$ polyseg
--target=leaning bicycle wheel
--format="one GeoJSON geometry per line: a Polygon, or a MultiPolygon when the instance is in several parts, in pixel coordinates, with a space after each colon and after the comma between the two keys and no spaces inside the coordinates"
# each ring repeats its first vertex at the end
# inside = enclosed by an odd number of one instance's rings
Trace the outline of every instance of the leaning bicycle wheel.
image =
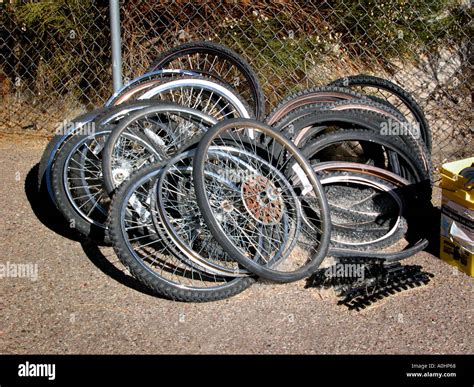
{"type": "Polygon", "coordinates": [[[412,130],[418,129],[419,134],[423,140],[427,148],[431,151],[432,145],[432,135],[426,118],[420,106],[409,93],[399,86],[394,83],[382,78],[365,75],[357,75],[338,79],[330,83],[329,86],[337,86],[349,88],[357,92],[382,99],[390,103],[403,113],[408,121],[412,126],[412,130]]]}
{"type": "Polygon", "coordinates": [[[109,198],[103,187],[102,181],[101,156],[105,142],[111,130],[103,129],[87,135],[74,135],[59,152],[52,171],[53,181],[52,183],[59,210],[70,223],[71,227],[88,237],[101,241],[106,239],[106,228],[105,223],[109,202],[109,198]]]}
{"type": "Polygon", "coordinates": [[[199,74],[191,71],[181,70],[168,70],[159,70],[148,73],[134,79],[124,85],[109,98],[105,104],[107,106],[117,105],[132,99],[136,99],[143,93],[167,78],[172,77],[176,79],[181,76],[199,76],[199,74]]]}
{"type": "Polygon", "coordinates": [[[212,81],[203,77],[182,77],[178,79],[171,78],[163,81],[142,94],[139,99],[152,99],[167,102],[175,103],[202,111],[214,117],[219,120],[223,119],[241,117],[249,118],[253,116],[252,110],[240,95],[223,83],[214,80],[212,81]]]}
{"type": "Polygon", "coordinates": [[[260,119],[264,117],[265,113],[265,97],[261,86],[257,76],[249,64],[237,53],[227,47],[211,42],[202,41],[183,44],[167,51],[160,55],[146,71],[149,72],[161,69],[182,69],[190,70],[205,76],[213,78],[226,83],[236,90],[247,102],[253,109],[255,116],[260,119]]]}
{"type": "Polygon", "coordinates": [[[157,216],[157,210],[152,205],[153,201],[152,197],[156,190],[158,179],[165,162],[158,162],[149,165],[136,172],[128,181],[121,185],[113,199],[109,213],[108,223],[109,233],[116,253],[120,260],[138,280],[158,293],[175,300],[198,302],[219,300],[238,294],[255,282],[255,278],[247,277],[220,276],[207,273],[203,270],[199,270],[196,264],[189,265],[172,240],[168,238],[162,224],[157,216]]]}
{"type": "MultiPolygon", "coordinates": [[[[70,139],[79,134],[89,133],[99,129],[100,125],[115,124],[122,118],[133,111],[154,103],[153,101],[131,102],[126,102],[138,93],[137,89],[142,89],[144,85],[138,85],[134,84],[134,87],[124,88],[121,92],[117,92],[106,104],[105,106],[80,115],[69,122],[65,122],[61,128],[61,133],[57,133],[50,141],[44,151],[40,163],[38,173],[38,189],[47,191],[52,202],[57,205],[56,199],[54,195],[54,190],[52,186],[52,168],[59,151],[70,139]],[[119,102],[121,106],[116,106],[119,102]]],[[[155,86],[159,81],[155,80],[150,86],[155,86]]]]}
{"type": "MultiPolygon", "coordinates": [[[[212,236],[206,223],[203,218],[197,205],[192,175],[192,166],[195,150],[191,150],[180,154],[169,161],[166,166],[162,169],[157,186],[152,195],[152,206],[157,209],[157,214],[152,211],[152,217],[159,216],[158,223],[162,223],[164,227],[157,227],[157,229],[165,229],[166,235],[162,238],[172,240],[181,253],[185,257],[188,264],[193,265],[197,264],[200,269],[212,274],[236,277],[249,275],[248,271],[243,268],[227,254],[212,236]]],[[[222,183],[231,189],[234,185],[233,181],[222,177],[222,183]]]]}
{"type": "Polygon", "coordinates": [[[38,173],[38,191],[43,192],[47,191],[49,197],[53,204],[57,205],[56,199],[54,195],[54,190],[52,184],[52,168],[59,151],[64,145],[75,133],[82,132],[82,133],[94,130],[94,128],[91,124],[93,120],[105,110],[108,109],[103,107],[78,116],[69,122],[65,122],[57,133],[49,142],[44,150],[39,164],[38,173]]]}
{"type": "Polygon", "coordinates": [[[266,125],[253,120],[236,119],[225,121],[211,128],[203,137],[198,146],[193,164],[193,176],[197,202],[204,218],[213,236],[230,256],[253,273],[265,278],[281,282],[290,282],[306,277],[315,271],[326,255],[330,238],[330,222],[328,206],[323,190],[310,165],[293,144],[282,135],[266,125]],[[229,180],[235,183],[231,186],[225,184],[229,180]]]}
{"type": "Polygon", "coordinates": [[[103,154],[102,165],[104,185],[109,195],[135,170],[152,161],[160,160],[166,157],[171,157],[183,147],[195,139],[199,138],[211,126],[217,122],[214,118],[200,111],[171,103],[159,103],[143,109],[125,118],[115,127],[107,141],[103,154]]]}

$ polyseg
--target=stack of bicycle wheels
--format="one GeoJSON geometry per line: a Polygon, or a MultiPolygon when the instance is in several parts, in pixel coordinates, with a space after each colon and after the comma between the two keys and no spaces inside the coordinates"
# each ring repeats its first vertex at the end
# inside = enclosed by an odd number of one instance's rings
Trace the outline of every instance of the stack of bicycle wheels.
{"type": "Polygon", "coordinates": [[[73,227],[85,237],[111,244],[120,260],[136,278],[160,295],[183,301],[206,301],[222,299],[244,291],[259,277],[278,282],[290,282],[308,277],[317,270],[326,256],[371,256],[393,260],[402,259],[425,247],[426,241],[416,242],[416,221],[423,218],[422,207],[430,201],[432,167],[430,157],[431,138],[429,127],[419,106],[406,91],[386,80],[365,76],[343,78],[328,86],[309,89],[287,97],[266,117],[264,94],[255,73],[245,60],[228,48],[210,42],[196,42],[177,47],[160,56],[145,74],[129,82],[110,98],[104,106],[76,118],[48,144],[39,167],[39,186],[73,227]],[[409,239],[406,250],[393,251],[399,244],[409,239]]]}

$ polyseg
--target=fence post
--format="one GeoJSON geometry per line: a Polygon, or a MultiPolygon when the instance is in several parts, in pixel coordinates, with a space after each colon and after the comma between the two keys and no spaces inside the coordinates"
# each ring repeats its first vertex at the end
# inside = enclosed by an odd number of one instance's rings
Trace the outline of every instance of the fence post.
{"type": "Polygon", "coordinates": [[[120,11],[119,0],[109,0],[110,16],[111,37],[112,55],[113,88],[115,93],[121,88],[122,84],[122,68],[121,45],[120,18],[120,11]]]}

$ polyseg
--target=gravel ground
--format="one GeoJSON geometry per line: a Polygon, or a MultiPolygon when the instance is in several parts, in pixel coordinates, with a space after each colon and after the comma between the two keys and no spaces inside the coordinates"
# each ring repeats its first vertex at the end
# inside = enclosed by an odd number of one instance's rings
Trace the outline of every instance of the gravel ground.
{"type": "Polygon", "coordinates": [[[428,253],[421,253],[405,262],[424,266],[423,270],[433,273],[434,277],[428,285],[396,294],[360,312],[352,311],[338,305],[333,290],[305,289],[305,281],[282,285],[260,282],[245,292],[229,300],[203,304],[188,304],[169,301],[153,296],[123,270],[110,248],[94,246],[66,238],[68,227],[57,223],[52,215],[41,222],[35,214],[42,209],[30,204],[35,201],[33,168],[41,156],[45,140],[5,137],[0,140],[0,161],[3,168],[1,190],[2,229],[0,239],[0,264],[29,263],[38,264],[38,278],[36,282],[26,278],[0,278],[0,353],[14,354],[37,353],[41,354],[142,353],[316,353],[320,354],[363,353],[472,353],[474,348],[473,299],[473,279],[459,272],[428,253]]]}

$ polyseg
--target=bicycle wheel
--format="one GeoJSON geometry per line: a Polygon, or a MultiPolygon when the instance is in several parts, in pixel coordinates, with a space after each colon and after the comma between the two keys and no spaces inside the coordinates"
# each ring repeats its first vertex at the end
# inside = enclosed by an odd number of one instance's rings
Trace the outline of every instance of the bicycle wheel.
{"type": "Polygon", "coordinates": [[[254,120],[234,119],[217,124],[204,135],[198,146],[193,164],[193,177],[198,206],[213,236],[230,256],[253,273],[265,278],[281,282],[295,281],[311,274],[325,257],[330,239],[330,223],[327,203],[322,188],[309,164],[291,142],[270,127],[254,120]],[[222,183],[222,175],[236,183],[232,189],[222,183]]]}
{"type": "MultiPolygon", "coordinates": [[[[318,173],[346,173],[349,177],[354,174],[361,175],[370,179],[375,178],[396,187],[390,192],[399,197],[402,203],[402,223],[398,224],[405,230],[404,236],[400,232],[401,230],[392,229],[393,234],[387,233],[386,236],[395,242],[398,236],[405,238],[409,244],[402,251],[394,252],[377,252],[370,249],[370,251],[363,251],[359,245],[359,248],[347,245],[332,246],[329,251],[329,255],[335,257],[363,257],[383,259],[388,262],[395,261],[399,261],[410,257],[426,248],[428,244],[423,225],[427,224],[424,215],[429,215],[429,198],[420,193],[420,186],[417,184],[412,184],[405,179],[388,171],[370,165],[347,162],[335,161],[337,162],[323,162],[314,165],[314,171],[318,173]]],[[[378,247],[382,248],[394,244],[390,241],[381,239],[382,244],[378,247]]],[[[344,200],[344,196],[340,195],[339,197],[344,200]]],[[[332,210],[331,215],[335,214],[332,210]]],[[[368,196],[369,200],[373,200],[368,196]]],[[[385,220],[386,216],[382,219],[385,220]]]]}
{"type": "Polygon", "coordinates": [[[54,193],[58,204],[58,208],[70,223],[71,227],[75,229],[87,237],[101,241],[106,240],[106,228],[105,224],[109,202],[109,198],[103,188],[101,165],[101,154],[110,130],[104,129],[89,135],[77,135],[71,138],[59,152],[52,172],[54,193]]]}
{"type": "MultiPolygon", "coordinates": [[[[216,275],[237,277],[250,275],[248,271],[243,268],[227,254],[212,236],[207,225],[204,220],[197,205],[192,178],[192,162],[196,151],[192,150],[183,153],[170,160],[161,172],[156,189],[153,193],[151,205],[156,208],[160,219],[156,222],[163,224],[163,228],[167,233],[166,238],[171,240],[186,258],[186,262],[193,267],[195,263],[205,272],[216,275]]],[[[227,189],[232,189],[234,184],[231,180],[222,178],[222,182],[227,189]]],[[[156,216],[154,211],[151,216],[156,216]]]]}
{"type": "Polygon", "coordinates": [[[251,67],[239,54],[225,46],[210,42],[202,41],[198,42],[187,43],[173,48],[165,52],[158,57],[146,71],[148,72],[155,71],[159,69],[186,69],[218,80],[232,86],[245,100],[253,108],[254,116],[261,120],[265,115],[265,97],[257,76],[251,67]]]}
{"type": "Polygon", "coordinates": [[[130,90],[128,95],[118,101],[123,105],[119,107],[109,104],[105,106],[83,114],[75,118],[70,122],[65,122],[62,128],[62,133],[54,136],[50,141],[44,151],[40,163],[38,173],[38,189],[47,191],[52,202],[57,205],[52,184],[52,169],[57,153],[71,137],[79,133],[90,132],[96,130],[98,126],[116,122],[121,118],[132,111],[146,106],[154,102],[151,101],[145,101],[141,103],[127,104],[127,100],[134,94],[133,90],[130,90]]]}
{"type": "Polygon", "coordinates": [[[420,136],[423,140],[428,150],[431,151],[432,147],[432,136],[430,128],[422,109],[410,94],[401,87],[390,81],[377,77],[365,75],[358,75],[354,76],[350,76],[338,79],[330,83],[329,85],[349,88],[364,94],[375,96],[379,98],[384,99],[389,102],[402,112],[412,126],[413,130],[417,129],[420,136]]]}
{"type": "Polygon", "coordinates": [[[81,129],[86,129],[83,131],[89,131],[89,125],[105,108],[100,108],[91,112],[85,113],[78,116],[69,122],[66,122],[62,125],[60,134],[56,134],[49,142],[44,150],[39,164],[38,175],[38,192],[47,191],[49,197],[52,202],[57,205],[53,187],[52,186],[52,169],[58,152],[70,137],[73,134],[81,131],[81,129]]]}
{"type": "Polygon", "coordinates": [[[130,100],[133,98],[137,99],[137,95],[149,89],[165,79],[171,77],[176,79],[181,76],[199,76],[199,74],[191,71],[181,70],[175,70],[165,69],[163,70],[159,70],[144,74],[132,80],[124,85],[117,91],[106,101],[105,106],[117,105],[130,100]]]}
{"type": "MultiPolygon", "coordinates": [[[[156,191],[156,185],[161,170],[165,165],[164,161],[149,165],[136,172],[130,179],[120,186],[111,204],[108,221],[109,233],[116,253],[120,260],[138,280],[158,293],[174,300],[198,302],[220,300],[242,292],[256,281],[251,277],[242,277],[238,278],[212,275],[187,264],[171,240],[159,238],[156,227],[163,227],[160,222],[153,222],[151,214],[156,212],[156,208],[151,207],[151,194],[156,191]]],[[[167,235],[162,229],[159,235],[167,235]]]]}
{"type": "Polygon", "coordinates": [[[102,165],[104,185],[109,195],[130,175],[132,171],[139,168],[149,162],[159,160],[165,157],[171,157],[188,144],[198,139],[208,128],[217,122],[214,118],[200,111],[169,103],[161,103],[138,111],[121,121],[114,129],[108,139],[103,154],[102,165]],[[147,143],[147,146],[142,146],[143,142],[147,143]]]}
{"type": "Polygon", "coordinates": [[[182,78],[164,81],[144,93],[139,99],[153,99],[165,102],[176,103],[188,107],[202,111],[220,120],[230,118],[243,117],[248,118],[253,116],[251,109],[241,97],[224,84],[216,81],[212,81],[203,77],[180,77],[182,78]]]}
{"type": "MultiPolygon", "coordinates": [[[[59,152],[53,170],[53,186],[59,209],[78,231],[86,236],[100,241],[107,240],[106,227],[105,223],[109,201],[107,192],[104,188],[104,171],[102,167],[102,160],[104,153],[104,147],[110,134],[115,127],[111,125],[126,119],[128,115],[137,110],[142,111],[144,107],[148,106],[148,102],[141,102],[126,106],[112,107],[97,119],[98,124],[96,129],[90,135],[76,135],[71,137],[59,152]]],[[[160,125],[160,131],[144,128],[142,132],[130,131],[122,134],[121,139],[123,145],[122,163],[111,172],[114,179],[122,181],[127,178],[131,170],[137,169],[147,163],[157,160],[166,158],[172,142],[178,143],[180,132],[190,131],[190,125],[186,125],[187,121],[182,117],[180,123],[173,128],[169,120],[160,125]],[[124,144],[134,144],[129,148],[124,144]],[[124,157],[128,156],[125,164],[124,157]]],[[[168,109],[174,109],[182,112],[183,108],[173,105],[165,105],[153,103],[151,109],[155,111],[163,111],[168,114],[168,109]]],[[[203,113],[193,111],[194,117],[199,117],[203,113]]]]}

